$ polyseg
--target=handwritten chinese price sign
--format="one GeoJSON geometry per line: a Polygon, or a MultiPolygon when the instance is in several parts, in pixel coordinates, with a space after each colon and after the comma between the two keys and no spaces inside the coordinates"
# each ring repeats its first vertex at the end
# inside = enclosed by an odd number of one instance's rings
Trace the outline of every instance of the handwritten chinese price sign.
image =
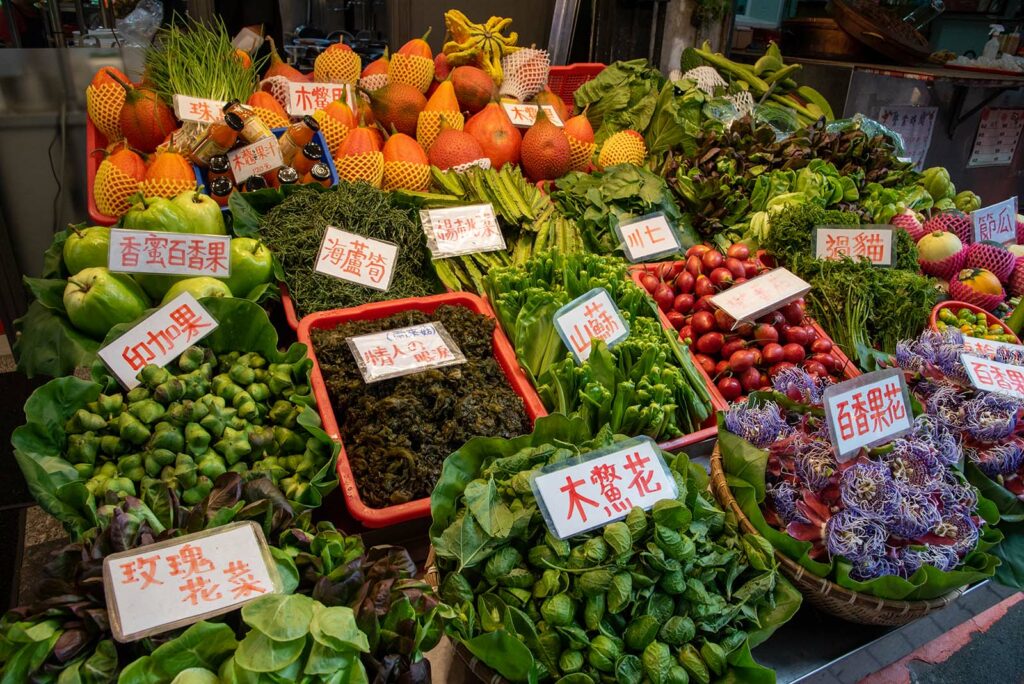
{"type": "MultiPolygon", "coordinates": [[[[508,103],[502,103],[506,113],[514,126],[522,128],[529,128],[535,123],[538,113],[538,105],[534,104],[508,103]]],[[[553,105],[541,105],[548,119],[556,126],[561,127],[564,125],[553,105]]]]}
{"type": "Polygon", "coordinates": [[[235,181],[240,183],[255,175],[262,175],[284,165],[277,137],[269,137],[243,147],[228,152],[229,161],[235,181]]]}
{"type": "Polygon", "coordinates": [[[668,469],[654,441],[647,437],[636,437],[541,470],[531,481],[532,488],[549,528],[557,538],[562,539],[623,519],[634,506],[649,510],[658,500],[675,498],[678,492],[675,481],[668,469]]]}
{"type": "Polygon", "coordinates": [[[164,366],[192,345],[215,330],[218,324],[211,314],[203,308],[191,294],[186,292],[177,297],[99,351],[98,356],[126,389],[132,389],[139,384],[136,375],[147,365],[164,366]]]}
{"type": "Polygon", "coordinates": [[[427,238],[428,247],[435,259],[474,253],[488,252],[506,249],[504,237],[498,225],[493,207],[490,203],[440,209],[425,210],[420,212],[421,222],[427,238]]]}
{"type": "Polygon", "coordinates": [[[627,259],[634,263],[661,257],[676,253],[682,250],[678,235],[668,221],[663,212],[657,212],[639,218],[626,224],[616,224],[615,229],[622,244],[627,259]]]}
{"type": "Polygon", "coordinates": [[[873,265],[891,266],[893,261],[893,233],[891,227],[870,225],[854,228],[848,228],[828,226],[815,227],[816,256],[820,259],[829,259],[836,260],[849,257],[855,260],[866,257],[873,265]]]}
{"type": "Polygon", "coordinates": [[[281,582],[260,528],[256,523],[245,521],[106,556],[103,566],[103,580],[113,635],[120,642],[132,641],[228,612],[255,598],[281,591],[281,582]]]}
{"type": "Polygon", "coordinates": [[[225,102],[221,101],[175,94],[172,98],[173,107],[176,118],[181,121],[188,121],[208,124],[223,119],[223,109],[225,102]]]}
{"type": "Polygon", "coordinates": [[[712,297],[711,303],[724,310],[737,321],[752,320],[781,307],[804,296],[810,289],[810,285],[785,268],[776,268],[739,285],[734,286],[712,297]]]}
{"type": "Polygon", "coordinates": [[[1017,196],[990,206],[971,212],[971,218],[976,242],[989,240],[1004,244],[1016,242],[1017,196]]]}
{"type": "Polygon", "coordinates": [[[860,449],[885,443],[912,430],[913,419],[908,392],[901,369],[887,369],[866,374],[851,380],[830,386],[824,393],[824,405],[826,416],[839,462],[844,462],[857,455],[860,449]]]}
{"type": "Polygon", "coordinates": [[[982,339],[969,336],[964,336],[964,350],[973,354],[982,354],[993,357],[1000,348],[1006,348],[1018,352],[1024,352],[1024,346],[999,341],[982,339]]]}
{"type": "Polygon", "coordinates": [[[592,352],[592,340],[602,340],[610,347],[627,338],[629,334],[629,327],[607,290],[603,288],[595,288],[557,310],[554,315],[554,322],[556,330],[566,347],[570,349],[578,363],[585,361],[592,352]]]}
{"type": "Polygon", "coordinates": [[[378,290],[385,291],[389,289],[394,273],[394,267],[397,260],[398,246],[394,243],[367,238],[329,225],[324,234],[315,268],[317,272],[378,290]]]}
{"type": "Polygon", "coordinates": [[[339,100],[346,102],[353,110],[357,104],[352,84],[298,82],[288,82],[288,100],[287,113],[294,118],[312,114],[317,110],[325,109],[332,102],[339,100]]]}
{"type": "Polygon", "coordinates": [[[348,338],[346,340],[366,383],[371,383],[390,378],[416,373],[427,369],[466,363],[466,358],[440,322],[432,322],[424,324],[348,338]]]}
{"type": "Polygon", "coordinates": [[[222,278],[230,276],[230,236],[174,233],[168,232],[144,232],[135,230],[111,229],[108,261],[110,270],[116,272],[218,277],[222,278]]]}
{"type": "Polygon", "coordinates": [[[1020,399],[1024,399],[1024,369],[1013,365],[994,361],[968,354],[961,354],[961,361],[973,385],[980,390],[1004,394],[1020,399]]]}

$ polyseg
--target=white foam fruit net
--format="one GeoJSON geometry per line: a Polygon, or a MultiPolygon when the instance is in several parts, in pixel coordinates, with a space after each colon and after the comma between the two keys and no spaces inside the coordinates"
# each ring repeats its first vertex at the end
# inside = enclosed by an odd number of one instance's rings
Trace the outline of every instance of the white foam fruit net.
{"type": "Polygon", "coordinates": [[[726,87],[727,83],[714,68],[706,66],[700,66],[689,70],[683,74],[683,79],[695,81],[698,88],[705,93],[712,96],[716,87],[726,87]]]}
{"type": "Polygon", "coordinates": [[[502,58],[502,67],[504,74],[504,79],[501,85],[500,94],[514,97],[520,101],[524,101],[532,97],[542,90],[547,83],[550,67],[550,60],[547,51],[529,48],[523,48],[502,58]]]}
{"type": "Polygon", "coordinates": [[[738,93],[726,96],[726,99],[732,103],[737,112],[737,117],[745,117],[753,111],[755,104],[753,97],[749,91],[742,91],[738,93]]]}

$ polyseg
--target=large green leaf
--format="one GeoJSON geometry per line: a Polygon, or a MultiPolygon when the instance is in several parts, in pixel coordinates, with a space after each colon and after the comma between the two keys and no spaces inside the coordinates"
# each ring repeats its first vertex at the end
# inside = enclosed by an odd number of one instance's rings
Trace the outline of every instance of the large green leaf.
{"type": "Polygon", "coordinates": [[[996,569],[995,580],[1006,586],[1018,589],[1024,589],[1024,523],[1017,522],[1002,525],[1001,528],[1005,536],[1004,541],[995,548],[993,552],[1001,561],[1001,565],[996,569]]]}
{"type": "MultiPolygon", "coordinates": [[[[71,233],[70,229],[65,229],[54,234],[54,240],[44,253],[43,269],[41,275],[43,278],[52,279],[65,279],[70,275],[63,261],[63,249],[64,245],[71,233]]],[[[88,227],[84,223],[74,227],[79,228],[88,227]]]]}
{"type": "Polygon", "coordinates": [[[717,417],[719,426],[718,435],[719,446],[723,459],[723,467],[727,473],[748,483],[753,489],[758,503],[763,501],[765,494],[765,474],[768,455],[766,451],[758,448],[727,430],[724,425],[724,413],[719,413],[717,417]]]}
{"type": "Polygon", "coordinates": [[[533,655],[521,640],[502,629],[492,632],[482,634],[465,642],[465,647],[475,656],[512,682],[526,682],[531,680],[531,675],[536,678],[536,665],[533,655]]]}
{"type": "Polygon", "coordinates": [[[100,342],[78,331],[63,314],[44,306],[40,301],[33,301],[24,316],[13,322],[18,335],[13,346],[13,351],[19,371],[30,377],[44,376],[57,377],[69,375],[78,367],[91,365],[100,346],[100,342]]]}
{"type": "Polygon", "coordinates": [[[1024,521],[1024,503],[1011,492],[1003,487],[980,471],[972,462],[966,462],[964,472],[968,479],[979,491],[985,497],[993,502],[999,510],[1000,519],[1005,523],[1018,523],[1024,521]]]}
{"type": "Polygon", "coordinates": [[[23,282],[34,298],[44,306],[62,313],[66,312],[63,301],[63,295],[68,283],[63,279],[54,279],[32,278],[25,275],[23,282]]]}
{"type": "Polygon", "coordinates": [[[169,684],[179,672],[193,668],[202,668],[216,672],[222,663],[236,650],[238,643],[231,628],[224,624],[201,621],[191,626],[179,636],[159,646],[151,655],[145,656],[133,662],[123,670],[118,680],[118,684],[169,684]]]}
{"type": "Polygon", "coordinates": [[[295,594],[290,595],[272,594],[246,604],[242,609],[242,619],[254,629],[261,632],[274,641],[287,642],[304,636],[310,631],[310,623],[314,616],[314,601],[307,596],[295,594]]]}

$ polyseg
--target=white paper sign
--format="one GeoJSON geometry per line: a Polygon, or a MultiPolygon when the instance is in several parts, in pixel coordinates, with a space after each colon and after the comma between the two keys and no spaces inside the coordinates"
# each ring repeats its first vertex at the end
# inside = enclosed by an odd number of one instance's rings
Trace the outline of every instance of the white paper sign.
{"type": "Polygon", "coordinates": [[[627,224],[616,224],[615,229],[622,244],[627,259],[632,263],[658,258],[679,252],[682,248],[678,236],[673,228],[669,223],[663,212],[657,212],[639,218],[627,224]]]}
{"type": "Polygon", "coordinates": [[[333,277],[382,291],[388,291],[394,274],[394,268],[397,261],[398,245],[390,242],[372,239],[339,229],[333,226],[327,226],[318,255],[315,271],[333,277]]]}
{"type": "Polygon", "coordinates": [[[223,108],[226,103],[221,101],[175,94],[172,98],[173,109],[177,119],[181,121],[188,121],[209,124],[223,119],[223,108]]]}
{"type": "Polygon", "coordinates": [[[866,225],[855,228],[828,226],[815,227],[816,257],[820,259],[832,259],[836,260],[848,257],[855,259],[866,258],[874,265],[891,266],[893,259],[893,232],[891,227],[871,225],[866,225]]]}
{"type": "Polygon", "coordinates": [[[108,256],[109,269],[114,272],[218,277],[223,278],[230,276],[230,235],[191,234],[166,232],[149,232],[111,228],[108,256]]]}
{"type": "Polygon", "coordinates": [[[265,595],[282,592],[281,581],[259,526],[250,521],[232,523],[221,527],[110,555],[103,560],[104,589],[114,638],[123,643],[166,631],[231,611],[250,601],[265,595]]]}
{"type": "Polygon", "coordinates": [[[1012,197],[1001,202],[971,212],[971,217],[975,242],[986,241],[994,241],[1003,244],[1016,243],[1016,231],[1017,197],[1012,197]]]}
{"type": "Polygon", "coordinates": [[[934,126],[937,117],[938,107],[932,106],[895,106],[881,108],[878,119],[879,123],[899,133],[903,140],[906,156],[915,164],[915,168],[919,171],[923,169],[926,156],[931,143],[934,126]]]}
{"type": "Polygon", "coordinates": [[[982,354],[990,356],[994,356],[1000,348],[1005,348],[1012,351],[1024,353],[1024,346],[1016,344],[978,338],[964,335],[964,350],[974,354],[982,354]]]}
{"type": "Polygon", "coordinates": [[[711,303],[724,310],[737,321],[753,320],[802,297],[810,290],[810,285],[785,268],[776,268],[741,284],[732,287],[711,297],[711,303]]]}
{"type": "Polygon", "coordinates": [[[302,82],[294,82],[288,81],[288,104],[286,111],[291,117],[299,117],[312,114],[316,111],[324,109],[335,100],[342,100],[348,104],[352,111],[356,111],[357,103],[353,84],[302,82]]]}
{"type": "Polygon", "coordinates": [[[371,383],[390,378],[416,373],[428,369],[465,363],[466,358],[439,321],[349,338],[346,340],[366,383],[371,383]]]}
{"type": "Polygon", "coordinates": [[[570,302],[556,311],[553,319],[556,330],[565,345],[573,354],[578,364],[584,361],[591,355],[593,340],[602,340],[610,347],[627,338],[629,334],[629,327],[607,290],[603,288],[594,289],[570,302]]]}
{"type": "Polygon", "coordinates": [[[961,361],[973,385],[978,389],[1007,395],[1020,399],[1024,399],[1024,369],[1018,366],[999,362],[968,354],[961,354],[961,361]]]}
{"type": "Polygon", "coordinates": [[[548,527],[557,538],[562,539],[623,519],[634,506],[648,511],[658,500],[675,498],[678,493],[675,481],[668,469],[654,441],[647,437],[637,437],[544,469],[530,479],[532,488],[548,527]]]}
{"type": "Polygon", "coordinates": [[[426,235],[428,248],[435,259],[468,254],[505,250],[506,244],[491,203],[439,209],[424,210],[420,212],[421,224],[426,235]]]}
{"type": "Polygon", "coordinates": [[[262,175],[284,165],[279,144],[276,137],[268,137],[246,146],[232,150],[227,153],[235,182],[240,183],[255,175],[262,175]]]}
{"type": "MultiPolygon", "coordinates": [[[[535,123],[538,111],[538,105],[533,104],[510,103],[506,102],[501,104],[514,126],[522,128],[529,128],[535,123]]],[[[563,127],[564,123],[559,116],[557,110],[551,105],[541,105],[548,119],[558,127],[563,127]]]]}
{"type": "Polygon", "coordinates": [[[902,369],[887,369],[866,374],[847,381],[832,385],[825,390],[823,399],[825,412],[838,461],[842,463],[856,456],[860,449],[875,446],[892,440],[912,430],[913,416],[907,388],[902,369]]]}
{"type": "Polygon", "coordinates": [[[192,294],[184,292],[112,342],[99,350],[98,355],[124,388],[131,389],[140,384],[136,377],[146,365],[157,365],[162,367],[217,328],[218,323],[212,315],[202,307],[192,294]]]}
{"type": "Polygon", "coordinates": [[[975,142],[967,166],[972,167],[997,166],[1007,166],[1012,164],[1024,125],[1024,108],[986,108],[982,110],[975,142]]]}

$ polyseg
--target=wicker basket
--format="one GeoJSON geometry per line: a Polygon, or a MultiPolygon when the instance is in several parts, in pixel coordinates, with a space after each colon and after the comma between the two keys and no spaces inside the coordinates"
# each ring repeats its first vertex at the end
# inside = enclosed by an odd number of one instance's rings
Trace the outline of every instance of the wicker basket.
{"type": "MultiPolygon", "coordinates": [[[[938,598],[929,600],[897,600],[883,599],[844,588],[828,579],[815,575],[793,560],[776,550],[775,555],[782,571],[810,603],[820,610],[848,621],[861,624],[881,626],[898,626],[903,625],[949,605],[963,593],[963,589],[954,590],[938,598]]],[[[760,534],[746,516],[732,494],[726,479],[720,450],[717,443],[710,459],[712,490],[719,503],[734,512],[743,531],[752,534],[760,534]]]]}

